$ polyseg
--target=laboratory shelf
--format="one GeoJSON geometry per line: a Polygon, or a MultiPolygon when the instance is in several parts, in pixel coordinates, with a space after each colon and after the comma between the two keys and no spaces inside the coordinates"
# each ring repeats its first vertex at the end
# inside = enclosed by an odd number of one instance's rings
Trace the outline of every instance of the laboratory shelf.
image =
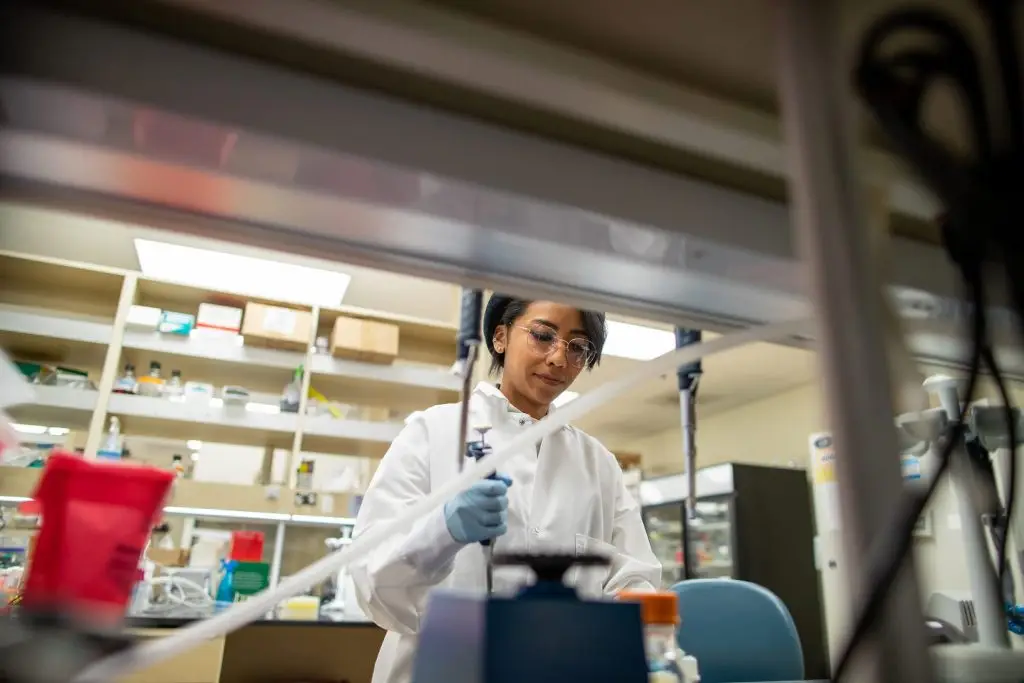
{"type": "Polygon", "coordinates": [[[56,311],[27,307],[0,304],[0,347],[11,357],[16,359],[37,361],[74,367],[99,375],[107,349],[114,335],[114,327],[103,319],[75,316],[56,311]]]}
{"type": "Polygon", "coordinates": [[[185,381],[193,380],[212,383],[219,387],[230,385],[242,386],[251,391],[280,393],[292,376],[294,369],[306,363],[306,354],[243,345],[240,335],[208,336],[201,333],[188,336],[181,336],[134,330],[125,330],[120,368],[130,362],[139,374],[144,374],[152,361],[160,361],[165,378],[174,370],[180,371],[185,381]]]}
{"type": "Polygon", "coordinates": [[[54,339],[86,344],[106,345],[110,343],[113,333],[113,328],[111,324],[47,312],[34,311],[12,306],[2,306],[0,310],[0,332],[10,335],[21,335],[54,339]]]}
{"type": "Polygon", "coordinates": [[[336,419],[329,415],[306,417],[304,421],[302,447],[305,451],[369,457],[380,457],[402,429],[402,423],[336,419]]]}
{"type": "Polygon", "coordinates": [[[146,351],[156,354],[207,360],[212,362],[286,369],[294,369],[305,362],[305,354],[301,353],[254,347],[243,345],[241,336],[213,337],[206,338],[202,335],[182,336],[132,330],[126,330],[123,339],[122,346],[127,349],[146,351]]]}
{"type": "Polygon", "coordinates": [[[15,503],[28,500],[35,490],[42,472],[42,468],[35,468],[4,466],[0,466],[0,503],[15,503]]]}
{"type": "Polygon", "coordinates": [[[311,386],[327,396],[331,400],[354,405],[386,406],[396,409],[421,409],[426,406],[456,400],[459,389],[459,381],[446,367],[410,364],[399,361],[391,365],[385,365],[333,358],[325,355],[313,355],[310,360],[311,386]]]}
{"type": "Polygon", "coordinates": [[[108,406],[108,414],[121,417],[123,433],[179,439],[196,439],[205,441],[246,445],[273,445],[290,449],[298,422],[297,415],[293,413],[274,413],[252,412],[240,407],[225,407],[207,402],[176,401],[160,398],[121,394],[112,394],[108,406]]]}
{"type": "Polygon", "coordinates": [[[89,390],[67,387],[38,385],[33,387],[34,397],[30,403],[10,407],[8,411],[13,420],[20,423],[72,429],[87,429],[97,402],[99,393],[95,390],[89,390]]]}
{"type": "Polygon", "coordinates": [[[282,509],[290,497],[290,492],[278,486],[243,485],[182,479],[178,479],[174,483],[171,493],[165,505],[168,514],[188,514],[199,510],[210,511],[209,514],[193,516],[213,517],[222,516],[228,511],[227,517],[242,519],[269,519],[265,515],[278,515],[281,522],[288,518],[288,511],[282,509]]]}

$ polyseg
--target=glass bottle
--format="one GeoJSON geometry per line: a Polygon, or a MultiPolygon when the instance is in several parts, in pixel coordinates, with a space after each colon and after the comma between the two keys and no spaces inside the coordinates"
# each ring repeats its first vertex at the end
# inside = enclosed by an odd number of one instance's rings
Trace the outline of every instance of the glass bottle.
{"type": "Polygon", "coordinates": [[[164,387],[163,392],[165,397],[170,398],[177,398],[184,395],[184,387],[181,376],[181,370],[172,370],[171,376],[164,387]]]}
{"type": "Polygon", "coordinates": [[[179,454],[172,455],[172,470],[177,478],[186,478],[186,470],[183,457],[179,454]]]}
{"type": "Polygon", "coordinates": [[[698,679],[696,661],[693,657],[687,656],[678,648],[676,630],[680,621],[677,595],[671,591],[644,592],[636,591],[629,591],[618,594],[620,600],[632,601],[640,603],[644,632],[645,647],[647,656],[649,683],[697,683],[698,679]]]}
{"type": "Polygon", "coordinates": [[[165,381],[161,376],[161,372],[162,368],[160,363],[156,361],[151,361],[148,374],[139,379],[138,388],[138,393],[145,396],[158,397],[162,395],[165,381]]]}
{"type": "Polygon", "coordinates": [[[137,379],[135,375],[135,368],[133,364],[126,364],[122,375],[116,380],[112,390],[114,393],[129,394],[135,394],[137,391],[137,379]]]}

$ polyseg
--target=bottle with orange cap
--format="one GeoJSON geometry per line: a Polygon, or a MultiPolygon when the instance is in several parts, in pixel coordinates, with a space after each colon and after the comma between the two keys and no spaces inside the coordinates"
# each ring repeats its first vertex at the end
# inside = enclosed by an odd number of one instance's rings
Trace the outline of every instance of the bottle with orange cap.
{"type": "Polygon", "coordinates": [[[696,659],[679,649],[676,636],[677,627],[680,622],[677,595],[671,591],[623,591],[618,594],[618,600],[638,602],[641,608],[641,613],[645,631],[645,645],[648,663],[649,683],[699,683],[699,672],[696,659]]]}

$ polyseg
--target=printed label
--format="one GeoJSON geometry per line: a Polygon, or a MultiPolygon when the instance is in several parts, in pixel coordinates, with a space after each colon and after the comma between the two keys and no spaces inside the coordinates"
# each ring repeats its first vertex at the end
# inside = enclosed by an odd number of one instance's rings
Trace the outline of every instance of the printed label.
{"type": "Polygon", "coordinates": [[[297,322],[297,315],[295,311],[289,309],[273,307],[267,307],[263,321],[263,327],[265,331],[285,336],[291,336],[294,332],[297,322]]]}
{"type": "Polygon", "coordinates": [[[921,466],[919,457],[911,455],[903,455],[901,458],[901,472],[904,480],[915,480],[921,478],[921,466]]]}

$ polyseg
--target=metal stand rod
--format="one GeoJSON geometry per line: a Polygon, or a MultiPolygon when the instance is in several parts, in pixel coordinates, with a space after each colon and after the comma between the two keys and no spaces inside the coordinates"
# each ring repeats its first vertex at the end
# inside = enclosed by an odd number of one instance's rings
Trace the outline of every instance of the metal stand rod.
{"type": "MultiPolygon", "coordinates": [[[[696,405],[697,392],[702,374],[702,361],[697,361],[677,368],[677,383],[680,399],[682,441],[687,492],[682,527],[682,538],[684,579],[698,578],[697,570],[698,560],[693,541],[695,534],[692,526],[697,515],[696,501],[698,496],[697,485],[696,405]]],[[[674,332],[676,349],[700,343],[702,339],[702,331],[695,329],[676,327],[674,332]]]]}
{"type": "Polygon", "coordinates": [[[695,397],[692,389],[681,389],[680,394],[680,404],[684,462],[687,487],[683,524],[684,578],[689,579],[697,578],[697,557],[694,546],[692,525],[696,515],[697,477],[696,454],[695,397]]]}
{"type": "MultiPolygon", "coordinates": [[[[951,480],[957,501],[967,570],[976,617],[979,643],[991,647],[1006,648],[1010,646],[1003,603],[999,593],[998,574],[990,556],[981,514],[973,494],[978,488],[975,481],[975,473],[965,446],[960,442],[952,452],[951,480]]],[[[961,399],[956,380],[940,376],[928,378],[924,386],[936,396],[950,423],[960,420],[961,414],[961,399]]]]}
{"type": "Polygon", "coordinates": [[[993,563],[991,559],[980,512],[972,496],[975,486],[973,469],[964,447],[959,447],[952,453],[951,478],[957,502],[967,571],[976,616],[979,644],[992,647],[1009,648],[1009,639],[1003,602],[999,593],[999,586],[993,563]]]}
{"type": "MultiPolygon", "coordinates": [[[[834,437],[848,576],[858,583],[853,594],[861,600],[869,590],[866,561],[870,544],[891,523],[902,489],[883,327],[884,319],[879,279],[872,270],[868,236],[861,211],[864,198],[852,158],[853,146],[845,113],[853,109],[849,97],[849,74],[839,57],[841,48],[836,23],[839,2],[824,0],[779,0],[780,93],[792,182],[789,187],[796,236],[809,277],[810,291],[816,312],[817,330],[830,425],[834,437]]],[[[867,643],[853,670],[856,679],[876,683],[915,683],[932,680],[916,578],[911,556],[897,581],[874,639],[867,643]]]]}

